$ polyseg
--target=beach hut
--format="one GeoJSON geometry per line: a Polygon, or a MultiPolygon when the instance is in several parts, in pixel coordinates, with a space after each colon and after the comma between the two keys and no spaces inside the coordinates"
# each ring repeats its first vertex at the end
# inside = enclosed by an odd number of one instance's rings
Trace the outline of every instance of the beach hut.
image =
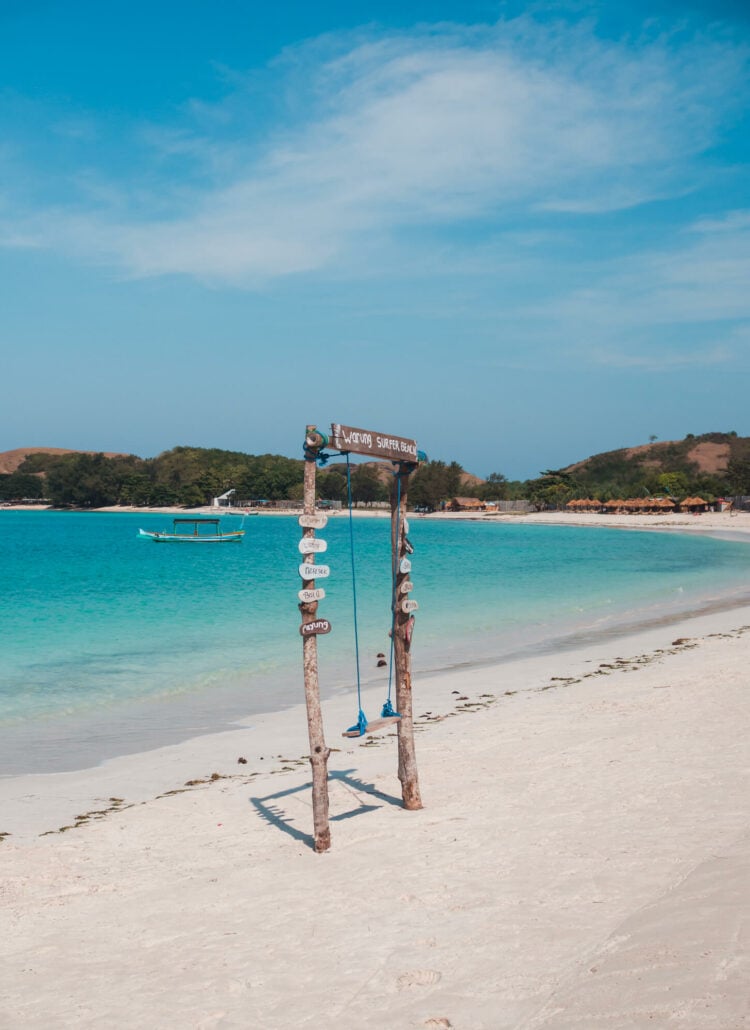
{"type": "Polygon", "coordinates": [[[465,511],[481,511],[485,510],[485,504],[479,498],[473,497],[453,497],[450,503],[451,510],[456,512],[465,511]]]}
{"type": "Polygon", "coordinates": [[[665,512],[669,511],[670,512],[674,511],[676,507],[676,503],[674,499],[666,497],[655,498],[655,507],[660,511],[665,512]]]}
{"type": "Polygon", "coordinates": [[[682,511],[689,511],[695,514],[706,511],[708,506],[707,502],[703,498],[697,497],[689,497],[684,499],[679,506],[682,511]]]}

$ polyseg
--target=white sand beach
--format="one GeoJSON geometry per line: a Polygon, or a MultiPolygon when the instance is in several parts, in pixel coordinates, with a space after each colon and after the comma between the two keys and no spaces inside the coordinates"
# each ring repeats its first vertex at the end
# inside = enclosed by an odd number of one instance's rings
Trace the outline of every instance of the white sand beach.
{"type": "Polygon", "coordinates": [[[460,512],[455,513],[449,512],[412,516],[418,518],[446,520],[450,519],[495,522],[510,521],[514,523],[556,525],[678,532],[703,533],[719,536],[730,534],[745,537],[750,543],[750,512],[736,510],[722,512],[650,514],[643,513],[621,514],[611,514],[592,512],[547,511],[530,513],[460,512]]]}
{"type": "MultiPolygon", "coordinates": [[[[0,779],[2,890],[0,1023],[3,1027],[244,1028],[271,1030],[324,1026],[330,1030],[432,1028],[467,1030],[676,1027],[682,1030],[732,1030],[750,1025],[750,815],[748,807],[750,760],[750,608],[736,608],[604,640],[583,649],[418,678],[414,686],[422,812],[401,809],[394,739],[390,734],[352,742],[339,735],[352,720],[351,698],[332,698],[324,707],[331,779],[332,851],[319,856],[310,849],[312,824],[305,716],[302,708],[250,720],[236,729],[74,773],[0,779]]],[[[744,517],[717,516],[725,530],[748,532],[744,517]]],[[[709,516],[688,519],[688,527],[716,531],[709,516]]]]}

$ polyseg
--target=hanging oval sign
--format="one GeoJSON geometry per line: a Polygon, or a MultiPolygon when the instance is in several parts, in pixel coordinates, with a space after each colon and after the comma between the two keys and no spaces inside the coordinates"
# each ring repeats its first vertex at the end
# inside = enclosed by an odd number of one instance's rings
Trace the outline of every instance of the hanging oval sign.
{"type": "Polygon", "coordinates": [[[415,585],[408,579],[402,582],[400,586],[400,592],[406,594],[412,591],[415,585]]]}
{"type": "Polygon", "coordinates": [[[298,592],[298,597],[301,602],[306,603],[311,603],[322,600],[325,596],[325,591],[321,588],[317,588],[315,589],[303,589],[298,592]]]}
{"type": "Polygon", "coordinates": [[[300,634],[304,637],[330,633],[331,629],[331,623],[326,619],[318,619],[316,620],[302,624],[299,629],[300,634]]]}
{"type": "Polygon", "coordinates": [[[303,537],[299,542],[299,551],[304,554],[307,553],[324,553],[327,549],[327,542],[323,539],[311,537],[303,537]]]}
{"type": "Polygon", "coordinates": [[[405,550],[407,554],[414,554],[414,548],[408,538],[404,536],[403,541],[403,545],[405,550]]]}
{"type": "Polygon", "coordinates": [[[411,561],[405,557],[400,560],[399,569],[400,573],[405,574],[409,573],[411,570],[411,561]]]}
{"type": "Polygon", "coordinates": [[[299,566],[299,575],[304,580],[310,580],[320,578],[327,578],[330,574],[330,568],[326,565],[316,565],[304,563],[299,566]]]}
{"type": "Polygon", "coordinates": [[[324,514],[319,514],[307,515],[303,514],[298,519],[299,526],[305,528],[322,529],[327,525],[328,517],[324,514]]]}
{"type": "Polygon", "coordinates": [[[408,614],[418,610],[419,606],[416,600],[406,599],[401,602],[401,611],[408,614]]]}

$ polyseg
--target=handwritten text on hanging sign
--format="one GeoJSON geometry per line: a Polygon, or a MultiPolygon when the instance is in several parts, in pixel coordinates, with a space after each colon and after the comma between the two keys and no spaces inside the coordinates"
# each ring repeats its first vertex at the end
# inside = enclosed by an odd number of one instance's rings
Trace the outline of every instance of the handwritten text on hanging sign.
{"type": "Polygon", "coordinates": [[[322,634],[328,634],[331,630],[331,623],[325,619],[320,619],[305,623],[300,626],[300,634],[304,637],[322,634]]]}
{"type": "Polygon", "coordinates": [[[402,582],[399,589],[401,593],[407,594],[413,590],[414,586],[413,582],[407,579],[402,582]]]}
{"type": "Polygon", "coordinates": [[[316,565],[304,563],[299,566],[299,575],[304,580],[309,580],[328,577],[330,574],[330,568],[326,565],[316,565]]]}
{"type": "Polygon", "coordinates": [[[325,590],[322,588],[318,588],[314,589],[301,589],[298,593],[299,600],[304,603],[311,603],[322,600],[325,596],[325,590]]]}
{"type": "Polygon", "coordinates": [[[397,461],[417,462],[417,445],[415,440],[387,435],[338,424],[332,424],[330,445],[335,449],[342,451],[382,457],[397,461]]]}
{"type": "Polygon", "coordinates": [[[327,542],[323,539],[311,537],[303,537],[299,542],[299,551],[304,554],[307,553],[324,553],[327,549],[327,542]]]}
{"type": "Polygon", "coordinates": [[[302,528],[322,529],[327,525],[328,517],[324,514],[319,514],[307,515],[303,514],[298,519],[298,523],[302,528]]]}
{"type": "Polygon", "coordinates": [[[401,602],[401,611],[408,614],[417,610],[419,606],[416,600],[406,599],[401,602]]]}
{"type": "Polygon", "coordinates": [[[405,574],[409,573],[411,570],[411,561],[405,557],[400,560],[399,569],[400,573],[405,574]]]}

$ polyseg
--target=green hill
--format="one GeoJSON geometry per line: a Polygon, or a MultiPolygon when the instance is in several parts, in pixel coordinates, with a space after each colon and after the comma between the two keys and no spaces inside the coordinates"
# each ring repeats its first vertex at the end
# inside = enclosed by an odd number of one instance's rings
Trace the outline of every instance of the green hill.
{"type": "Polygon", "coordinates": [[[595,497],[604,500],[612,498],[664,494],[680,497],[698,493],[710,500],[725,494],[750,494],[750,437],[740,437],[735,432],[691,435],[680,441],[664,441],[597,454],[559,470],[549,470],[533,484],[539,491],[556,487],[559,494],[567,493],[571,497],[595,497]]]}

